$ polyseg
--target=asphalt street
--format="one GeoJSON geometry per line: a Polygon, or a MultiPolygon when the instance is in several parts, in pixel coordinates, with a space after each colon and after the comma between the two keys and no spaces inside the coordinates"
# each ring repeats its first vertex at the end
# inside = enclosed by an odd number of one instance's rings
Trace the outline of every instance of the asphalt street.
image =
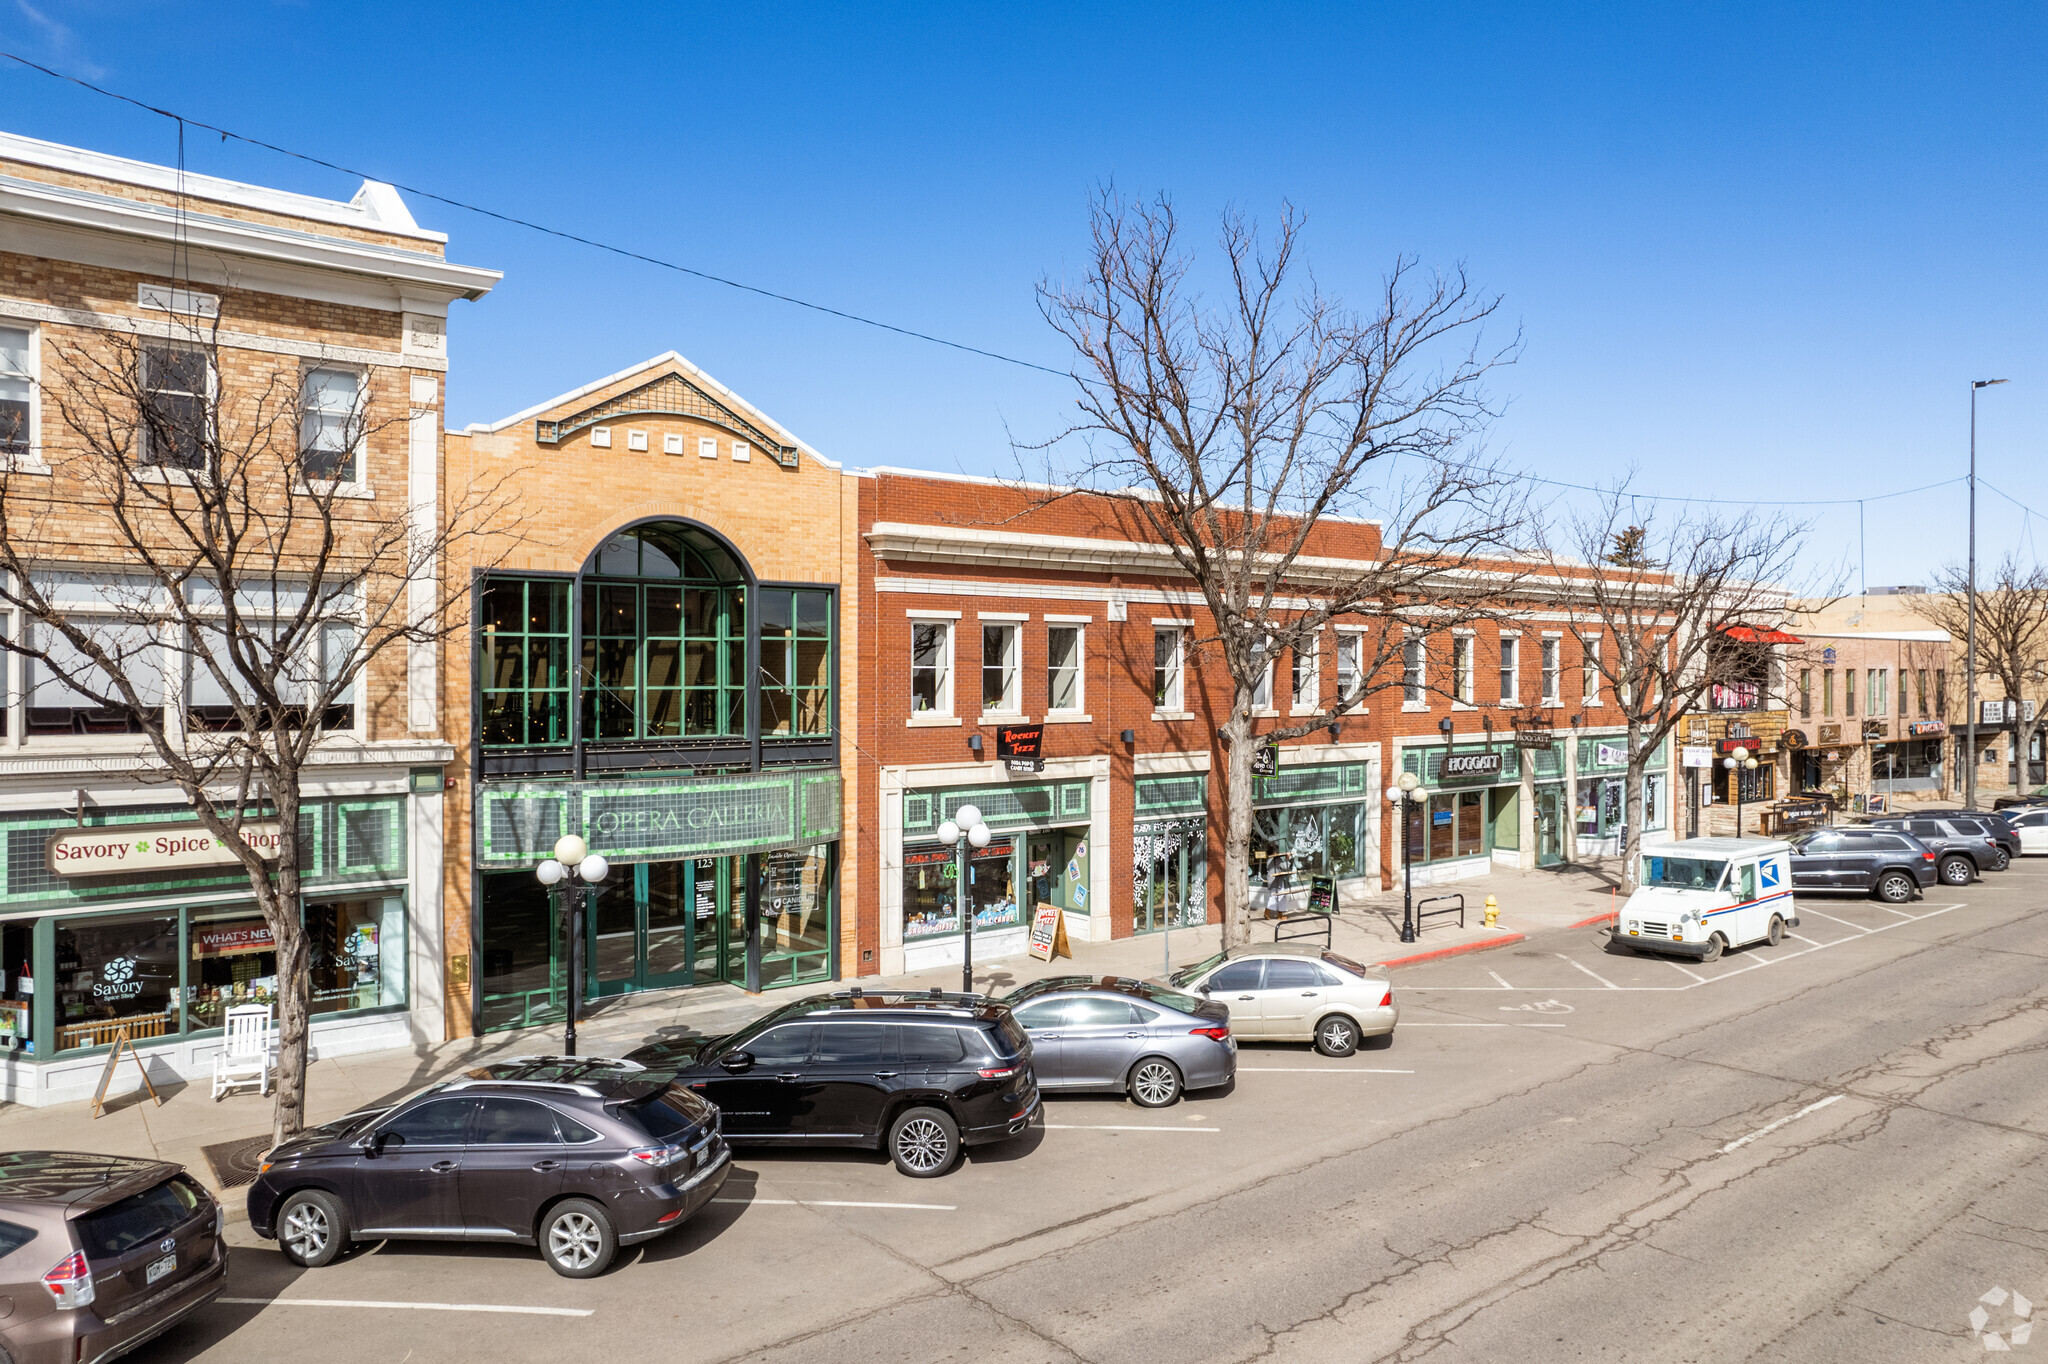
{"type": "Polygon", "coordinates": [[[2048,1296],[2048,859],[2034,859],[1981,883],[1892,910],[1866,899],[1802,897],[1796,937],[1701,965],[1635,956],[1584,928],[1395,972],[1403,1022],[1391,1045],[1332,1062],[1301,1046],[1245,1045],[1235,1087],[1151,1112],[1110,1097],[1049,1100],[1044,1125],[936,1180],[903,1179],[877,1155],[743,1152],[718,1202],[682,1231],[630,1252],[601,1280],[563,1281],[525,1249],[388,1244],[362,1248],[328,1270],[300,1272],[238,1225],[229,1299],[144,1351],[141,1359],[347,1361],[654,1357],[690,1361],[1502,1361],[1879,1361],[1960,1358],[2029,1348],[2032,1304],[2048,1296]]]}

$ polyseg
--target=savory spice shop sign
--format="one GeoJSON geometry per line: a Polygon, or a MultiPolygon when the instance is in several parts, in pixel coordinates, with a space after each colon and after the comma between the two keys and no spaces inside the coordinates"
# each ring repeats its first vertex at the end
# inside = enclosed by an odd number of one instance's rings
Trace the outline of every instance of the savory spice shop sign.
{"type": "MultiPolygon", "coordinates": [[[[64,876],[84,876],[210,868],[237,864],[240,859],[234,850],[200,825],[167,827],[149,826],[118,826],[62,831],[51,835],[46,844],[46,865],[52,873],[64,876]]],[[[276,859],[280,853],[280,825],[273,822],[244,825],[240,838],[264,859],[276,859]]]]}

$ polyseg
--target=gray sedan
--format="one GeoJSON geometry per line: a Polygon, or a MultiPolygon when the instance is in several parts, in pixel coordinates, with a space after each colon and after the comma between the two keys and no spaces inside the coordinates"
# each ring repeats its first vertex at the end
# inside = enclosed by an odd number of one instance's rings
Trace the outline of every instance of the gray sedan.
{"type": "Polygon", "coordinates": [[[1236,1050],[1226,1006],[1131,978],[1054,977],[1022,984],[1003,998],[1033,1041],[1032,1064],[1043,1092],[1124,1091],[1139,1106],[1154,1108],[1175,1104],[1184,1090],[1228,1084],[1234,1077],[1236,1050]]]}

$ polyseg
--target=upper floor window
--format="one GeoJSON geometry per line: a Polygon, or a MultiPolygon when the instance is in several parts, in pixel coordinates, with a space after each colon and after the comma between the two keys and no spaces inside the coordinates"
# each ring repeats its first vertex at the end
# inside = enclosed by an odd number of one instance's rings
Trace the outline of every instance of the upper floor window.
{"type": "Polygon", "coordinates": [[[31,404],[34,382],[31,366],[31,333],[27,328],[0,327],[0,455],[28,455],[34,442],[31,404]]]}
{"type": "Polygon", "coordinates": [[[361,375],[351,370],[317,369],[306,372],[301,381],[300,442],[302,476],[309,481],[352,483],[361,481],[359,414],[361,375]]]}
{"type": "Polygon", "coordinates": [[[1557,638],[1543,638],[1540,647],[1541,691],[1541,703],[1546,706],[1557,706],[1561,704],[1560,664],[1560,650],[1561,640],[1557,638]]]}
{"type": "Polygon", "coordinates": [[[676,523],[653,523],[614,534],[598,551],[593,571],[586,576],[581,604],[582,657],[580,661],[582,738],[587,742],[688,737],[741,736],[746,733],[746,593],[741,570],[719,546],[676,523]]]}
{"type": "Polygon", "coordinates": [[[1260,669],[1253,683],[1251,707],[1254,712],[1270,712],[1273,708],[1273,681],[1275,665],[1273,655],[1269,652],[1262,655],[1260,669]]]}
{"type": "Polygon", "coordinates": [[[1868,702],[1867,714],[1874,716],[1882,716],[1889,713],[1889,669],[1870,669],[1867,674],[1868,702]]]}
{"type": "Polygon", "coordinates": [[[312,601],[312,616],[295,632],[294,621],[309,603],[306,586],[271,582],[244,585],[236,594],[236,619],[229,621],[222,592],[211,582],[195,582],[188,587],[194,638],[185,660],[185,712],[188,725],[195,730],[242,730],[251,719],[259,729],[278,720],[297,727],[326,698],[316,723],[325,730],[355,727],[357,678],[341,681],[354,661],[358,635],[352,604],[338,600],[312,601]],[[247,651],[259,675],[269,673],[284,708],[281,717],[270,714],[260,702],[257,687],[232,662],[238,647],[247,651]]]}
{"type": "Polygon", "coordinates": [[[982,627],[982,710],[987,713],[1016,714],[1021,710],[1018,659],[1019,628],[1014,624],[984,623],[982,627]]]}
{"type": "Polygon", "coordinates": [[[1345,632],[1338,635],[1336,653],[1336,678],[1338,705],[1344,707],[1355,703],[1362,696],[1364,685],[1362,660],[1363,650],[1363,636],[1355,632],[1345,632]]]}
{"type": "Polygon", "coordinates": [[[1500,640],[1499,683],[1499,700],[1504,705],[1514,705],[1519,703],[1519,637],[1503,636],[1500,640]]]}
{"type": "Polygon", "coordinates": [[[203,472],[207,466],[208,402],[211,395],[211,365],[204,351],[153,344],[143,349],[141,359],[143,397],[141,462],[162,467],[203,472]]]}
{"type": "Polygon", "coordinates": [[[1183,631],[1178,627],[1155,626],[1155,654],[1153,687],[1155,708],[1161,711],[1176,712],[1183,710],[1183,631]]]}
{"type": "Polygon", "coordinates": [[[1461,704],[1472,704],[1474,697],[1474,671],[1473,662],[1475,639],[1469,635],[1455,635],[1453,639],[1452,660],[1452,682],[1454,699],[1461,704]]]}
{"type": "Polygon", "coordinates": [[[832,728],[831,649],[834,622],[833,593],[823,590],[758,588],[760,624],[760,723],[763,736],[826,736],[832,728]]]}
{"type": "Polygon", "coordinates": [[[1857,689],[1857,669],[1844,669],[1844,715],[1852,718],[1856,713],[1857,689]]]}
{"type": "Polygon", "coordinates": [[[1084,708],[1082,663],[1083,651],[1083,634],[1080,625],[1056,625],[1047,626],[1048,710],[1055,712],[1078,712],[1084,708]]]}
{"type": "Polygon", "coordinates": [[[1588,705],[1598,704],[1601,696],[1601,651],[1602,641],[1596,637],[1581,637],[1582,661],[1583,702],[1588,705]]]}
{"type": "Polygon", "coordinates": [[[1923,668],[1916,671],[1915,678],[1915,690],[1918,714],[1923,719],[1929,716],[1928,670],[1923,668]]]}
{"type": "Polygon", "coordinates": [[[1404,638],[1402,649],[1403,669],[1403,700],[1406,705],[1426,705],[1424,639],[1419,634],[1411,633],[1404,638]]]}
{"type": "Polygon", "coordinates": [[[1291,699],[1292,709],[1297,713],[1312,712],[1320,708],[1320,691],[1318,642],[1312,637],[1292,650],[1291,699]]]}
{"type": "Polygon", "coordinates": [[[480,741],[487,745],[567,745],[570,741],[570,582],[565,579],[497,578],[482,585],[479,615],[484,638],[479,643],[481,688],[480,741]]]}
{"type": "Polygon", "coordinates": [[[950,665],[951,657],[951,623],[944,621],[912,621],[911,678],[913,712],[946,715],[952,712],[950,665]]]}
{"type": "Polygon", "coordinates": [[[1822,673],[1822,718],[1832,718],[1835,712],[1835,669],[1824,669],[1822,673]]]}

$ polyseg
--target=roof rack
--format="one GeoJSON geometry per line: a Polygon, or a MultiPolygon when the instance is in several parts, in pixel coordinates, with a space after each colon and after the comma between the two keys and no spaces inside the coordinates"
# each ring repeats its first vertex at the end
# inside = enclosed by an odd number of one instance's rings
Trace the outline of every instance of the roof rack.
{"type": "Polygon", "coordinates": [[[443,1087],[448,1090],[457,1090],[475,1086],[494,1085],[574,1093],[580,1096],[592,1098],[604,1098],[602,1094],[592,1086],[571,1082],[516,1079],[482,1079],[464,1078],[449,1082],[443,1087]]]}

